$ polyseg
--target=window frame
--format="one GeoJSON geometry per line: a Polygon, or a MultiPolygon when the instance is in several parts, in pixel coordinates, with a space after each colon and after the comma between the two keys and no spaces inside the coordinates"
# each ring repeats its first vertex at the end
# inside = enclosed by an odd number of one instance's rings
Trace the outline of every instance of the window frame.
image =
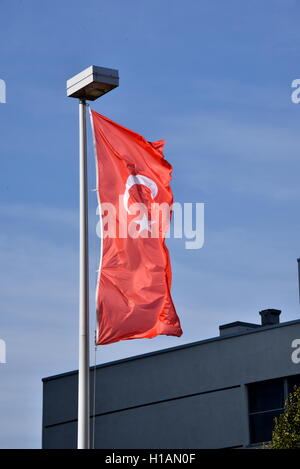
{"type": "Polygon", "coordinates": [[[267,414],[273,412],[280,411],[281,414],[284,410],[284,404],[290,392],[293,392],[290,388],[289,379],[294,377],[299,376],[299,387],[300,385],[300,373],[298,374],[265,380],[248,383],[246,385],[247,390],[248,412],[247,416],[248,424],[249,446],[257,446],[265,443],[269,443],[270,440],[263,441],[253,442],[253,431],[251,427],[251,417],[256,415],[260,415],[267,414]],[[250,411],[250,386],[257,385],[276,380],[281,380],[283,389],[283,407],[280,407],[266,410],[258,411],[250,411]]]}

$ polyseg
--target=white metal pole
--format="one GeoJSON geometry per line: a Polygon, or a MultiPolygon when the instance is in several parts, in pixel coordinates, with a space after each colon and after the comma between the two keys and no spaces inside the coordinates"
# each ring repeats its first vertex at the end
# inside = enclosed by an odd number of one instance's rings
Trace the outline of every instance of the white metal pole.
{"type": "Polygon", "coordinates": [[[79,116],[80,176],[80,281],[79,304],[79,367],[78,390],[78,449],[89,449],[90,445],[90,438],[89,434],[90,426],[90,418],[89,369],[89,285],[88,276],[89,272],[88,263],[88,206],[87,173],[87,155],[86,132],[86,104],[85,100],[79,100],[79,116]]]}

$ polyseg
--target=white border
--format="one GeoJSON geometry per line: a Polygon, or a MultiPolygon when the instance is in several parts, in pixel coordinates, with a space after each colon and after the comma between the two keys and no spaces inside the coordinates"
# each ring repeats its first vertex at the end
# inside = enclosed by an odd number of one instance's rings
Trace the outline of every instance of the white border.
{"type": "Polygon", "coordinates": [[[96,312],[97,316],[96,321],[97,324],[95,345],[97,345],[99,333],[99,321],[97,307],[100,282],[103,254],[103,223],[102,216],[101,203],[99,189],[98,166],[98,157],[96,144],[96,140],[94,126],[93,118],[90,107],[88,104],[89,109],[89,113],[92,131],[94,151],[96,170],[96,187],[98,206],[100,222],[100,232],[101,236],[100,247],[100,253],[98,273],[97,279],[96,294],[95,293],[96,312]]]}

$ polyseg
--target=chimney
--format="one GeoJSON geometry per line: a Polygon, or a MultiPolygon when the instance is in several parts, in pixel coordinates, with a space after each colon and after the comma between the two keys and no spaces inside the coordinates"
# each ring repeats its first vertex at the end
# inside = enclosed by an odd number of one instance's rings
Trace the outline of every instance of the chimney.
{"type": "Polygon", "coordinates": [[[279,317],[281,313],[281,310],[273,309],[266,309],[259,312],[259,313],[261,316],[261,325],[264,326],[269,326],[276,325],[280,323],[280,321],[279,317]]]}

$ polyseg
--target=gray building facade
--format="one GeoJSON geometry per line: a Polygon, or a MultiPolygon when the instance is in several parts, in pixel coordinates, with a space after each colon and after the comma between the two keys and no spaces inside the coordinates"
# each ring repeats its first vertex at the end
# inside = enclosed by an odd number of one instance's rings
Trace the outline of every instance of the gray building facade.
{"type": "MultiPolygon", "coordinates": [[[[95,448],[116,449],[150,448],[163,449],[211,449],[252,447],[270,439],[274,417],[282,412],[285,398],[295,385],[300,385],[300,320],[279,324],[279,310],[266,310],[261,312],[262,325],[237,322],[220,326],[220,337],[213,338],[97,366],[95,372],[91,370],[91,391],[94,387],[93,380],[96,376],[95,417],[91,417],[91,433],[95,448]]],[[[43,449],[76,448],[77,432],[77,371],[43,379],[43,449]]],[[[91,410],[94,406],[93,394],[91,400],[91,410]]]]}

